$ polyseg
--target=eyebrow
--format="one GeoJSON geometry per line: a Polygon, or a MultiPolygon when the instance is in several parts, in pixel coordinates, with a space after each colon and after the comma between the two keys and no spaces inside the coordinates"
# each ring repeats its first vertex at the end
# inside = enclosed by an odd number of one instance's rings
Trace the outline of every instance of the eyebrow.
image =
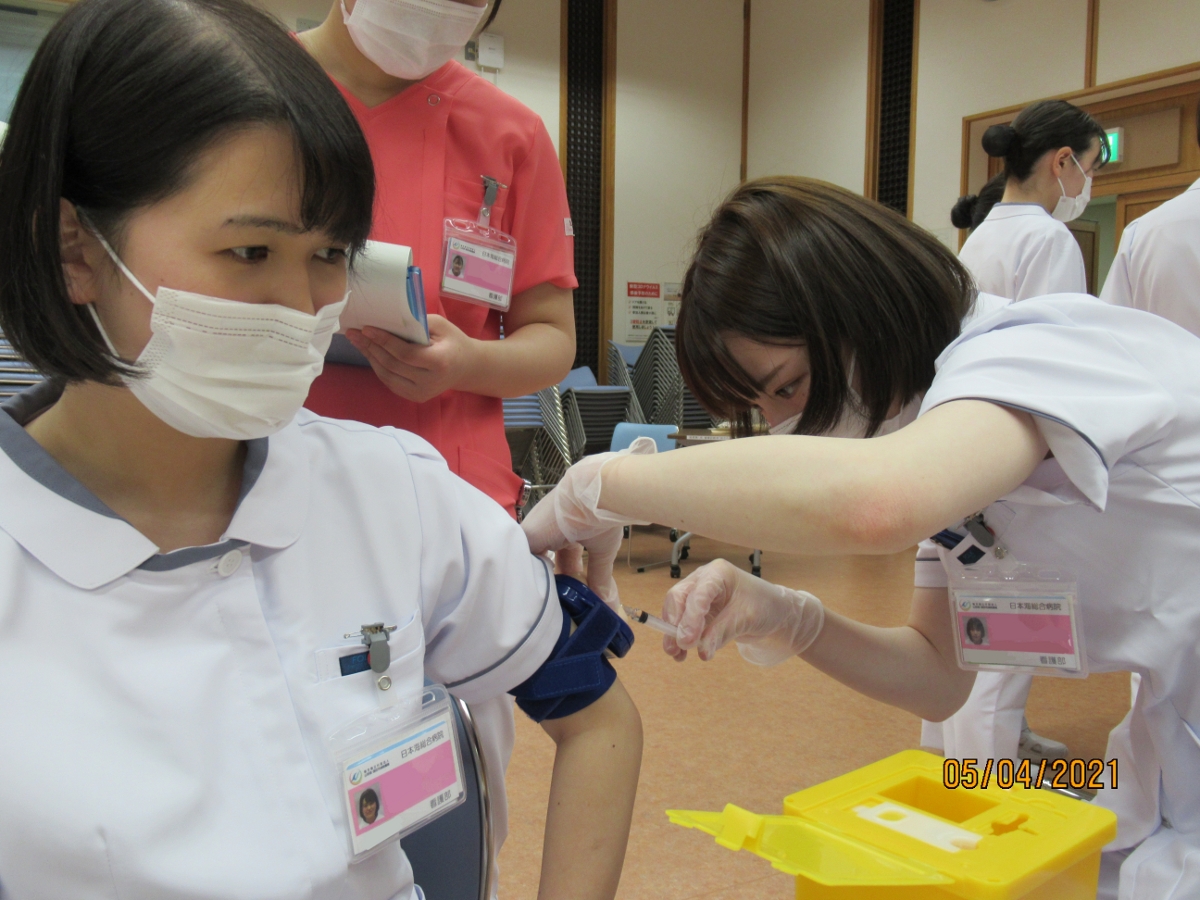
{"type": "Polygon", "coordinates": [[[281,233],[297,235],[306,233],[307,229],[296,223],[269,217],[250,215],[242,215],[229,218],[223,223],[222,227],[236,227],[267,228],[281,233]]]}

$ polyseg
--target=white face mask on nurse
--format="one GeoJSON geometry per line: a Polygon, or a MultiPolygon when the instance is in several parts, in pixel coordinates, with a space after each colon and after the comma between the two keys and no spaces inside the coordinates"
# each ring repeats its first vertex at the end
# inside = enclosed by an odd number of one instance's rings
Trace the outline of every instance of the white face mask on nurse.
{"type": "Polygon", "coordinates": [[[111,351],[141,371],[122,379],[146,408],[167,425],[193,437],[244,439],[267,436],[285,426],[300,408],[320,368],[346,294],[346,247],[301,225],[293,172],[277,163],[294,154],[291,136],[279,128],[257,127],[234,133],[201,157],[190,187],[129,217],[123,226],[120,257],[83,212],[62,201],[64,270],[73,303],[88,305],[111,351]]]}

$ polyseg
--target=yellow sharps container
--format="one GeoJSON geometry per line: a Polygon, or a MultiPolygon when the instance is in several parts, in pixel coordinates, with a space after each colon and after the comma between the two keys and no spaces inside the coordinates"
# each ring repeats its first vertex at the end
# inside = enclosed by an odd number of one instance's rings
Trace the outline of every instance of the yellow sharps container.
{"type": "Polygon", "coordinates": [[[734,850],[746,849],[770,861],[774,867],[796,877],[796,900],[1017,900],[1095,900],[1101,848],[1116,836],[1116,817],[1111,811],[1065,796],[1036,789],[988,787],[947,789],[943,785],[942,758],[922,751],[906,751],[785,798],[783,816],[760,816],[728,804],[721,813],[669,810],[671,822],[715,835],[717,843],[734,850]]]}

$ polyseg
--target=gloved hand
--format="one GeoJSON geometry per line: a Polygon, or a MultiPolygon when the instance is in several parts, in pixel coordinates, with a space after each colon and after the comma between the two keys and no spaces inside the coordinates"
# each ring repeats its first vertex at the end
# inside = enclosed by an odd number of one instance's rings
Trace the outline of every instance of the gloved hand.
{"type": "Polygon", "coordinates": [[[717,560],[698,569],[669,591],[663,605],[663,619],[678,626],[679,638],[664,637],[664,650],[678,661],[685,659],[689,649],[695,648],[702,660],[710,660],[727,641],[735,640],[742,658],[757,665],[770,666],[805,651],[817,637],[824,623],[824,607],[814,595],[770,583],[734,566],[726,560],[717,560]]]}
{"type": "Polygon", "coordinates": [[[619,613],[619,597],[611,571],[620,548],[624,525],[645,524],[598,508],[601,486],[602,470],[606,463],[619,456],[633,454],[642,455],[656,453],[656,445],[652,438],[639,437],[625,450],[587,456],[567,471],[557,486],[527,514],[521,523],[534,555],[555,551],[557,571],[577,577],[582,576],[579,545],[589,552],[585,583],[619,613]]]}

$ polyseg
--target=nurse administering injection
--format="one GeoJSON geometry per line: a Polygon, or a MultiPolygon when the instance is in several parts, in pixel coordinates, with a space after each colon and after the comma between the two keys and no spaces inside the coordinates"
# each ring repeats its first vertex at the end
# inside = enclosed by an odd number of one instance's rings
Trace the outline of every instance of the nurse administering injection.
{"type": "MultiPolygon", "coordinates": [[[[533,551],[608,542],[624,522],[658,522],[744,546],[807,554],[880,554],[921,545],[909,621],[895,629],[867,626],[826,609],[812,593],[768,583],[722,560],[702,567],[670,590],[662,617],[680,631],[663,648],[678,660],[695,653],[704,661],[732,642],[752,664],[780,664],[795,656],[867,695],[938,722],[958,711],[972,690],[981,653],[1013,652],[1011,671],[1080,676],[1084,670],[1141,672],[1143,689],[1109,750],[1120,776],[1096,800],[1118,814],[1119,831],[1102,865],[1103,896],[1182,900],[1200,894],[1200,660],[1194,651],[1200,631],[1200,555],[1194,546],[1200,517],[1200,340],[1162,318],[1076,293],[1009,302],[977,292],[969,271],[939,241],[897,214],[840,188],[806,179],[775,177],[745,183],[729,195],[702,233],[684,283],[676,348],[687,385],[710,411],[744,424],[755,407],[776,427],[796,416],[791,432],[668,453],[602,455],[581,460],[523,523],[533,551]],[[985,647],[971,640],[963,613],[949,603],[1000,572],[1017,572],[1027,593],[1054,594],[1055,652],[1039,651],[998,610],[985,612],[985,647]],[[915,422],[894,429],[915,408],[915,422]]],[[[588,578],[607,584],[600,566],[588,578]]]]}

